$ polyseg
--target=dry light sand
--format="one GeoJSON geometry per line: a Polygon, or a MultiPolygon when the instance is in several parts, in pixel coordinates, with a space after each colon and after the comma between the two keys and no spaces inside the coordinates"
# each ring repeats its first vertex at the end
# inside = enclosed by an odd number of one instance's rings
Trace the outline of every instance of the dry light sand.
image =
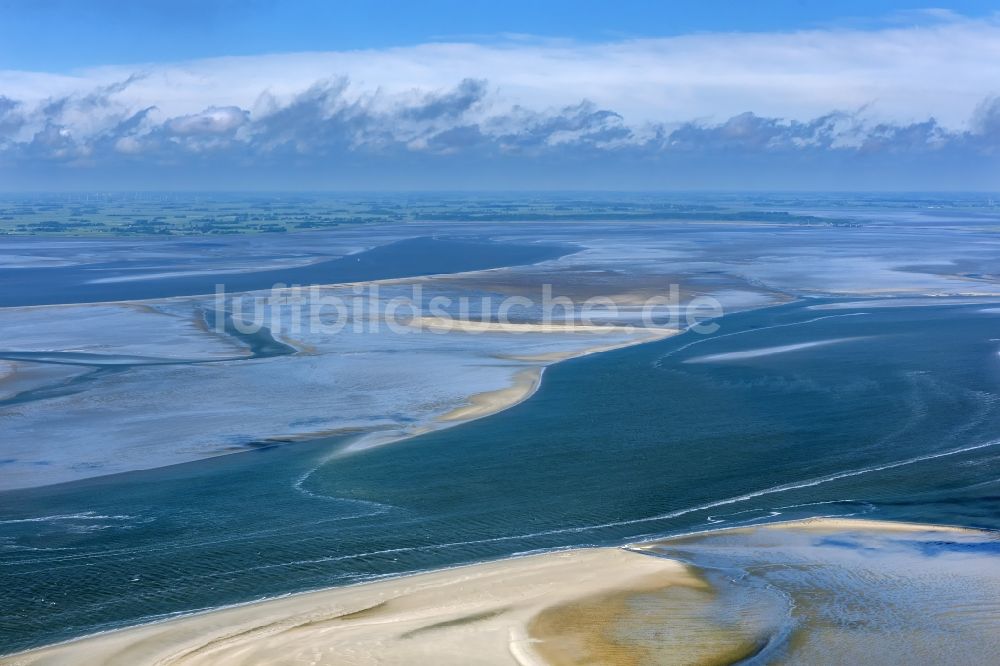
{"type": "MultiPolygon", "coordinates": [[[[604,334],[642,332],[643,328],[608,324],[580,324],[572,322],[554,323],[520,323],[467,320],[443,317],[421,316],[410,319],[410,326],[426,330],[438,332],[493,333],[512,333],[516,334],[535,333],[571,333],[604,334]]],[[[675,333],[677,329],[661,329],[675,333]]]]}
{"type": "MultiPolygon", "coordinates": [[[[620,548],[587,548],[550,552],[429,572],[284,597],[97,635],[0,659],[0,666],[27,665],[122,666],[302,664],[307,665],[423,664],[472,666],[479,664],[555,665],[592,664],[636,665],[649,663],[720,664],[739,662],[759,648],[759,639],[742,621],[731,618],[721,625],[705,612],[719,593],[693,568],[669,558],[646,553],[660,545],[700,539],[699,533],[620,548]]],[[[766,531],[851,533],[956,532],[984,535],[977,530],[865,520],[813,519],[700,533],[706,536],[766,531]]],[[[991,581],[995,574],[987,572],[975,580],[991,581]]]]}
{"type": "MultiPolygon", "coordinates": [[[[448,665],[552,663],[539,652],[560,654],[559,637],[550,637],[554,644],[547,646],[547,635],[529,635],[529,623],[544,610],[611,595],[648,592],[671,586],[705,587],[703,583],[678,562],[610,547],[556,552],[492,562],[297,595],[98,635],[0,660],[0,664],[139,666],[143,665],[332,664],[421,664],[448,665]]],[[[598,637],[606,619],[596,615],[589,616],[589,631],[598,637]]]]}
{"type": "Polygon", "coordinates": [[[514,381],[511,386],[496,390],[476,394],[470,397],[469,404],[456,408],[441,416],[439,420],[444,422],[461,421],[481,418],[508,408],[528,398],[534,393],[541,381],[542,367],[520,369],[514,376],[514,381]]]}
{"type": "MultiPolygon", "coordinates": [[[[585,334],[595,336],[615,334],[629,337],[580,349],[560,351],[529,355],[505,355],[504,358],[521,362],[546,365],[595,353],[604,352],[666,338],[682,333],[681,329],[663,328],[641,328],[626,326],[598,325],[587,325],[571,323],[552,323],[546,324],[485,322],[429,317],[418,317],[411,320],[410,325],[418,328],[440,332],[487,333],[504,333],[513,334],[536,333],[585,334]]],[[[504,410],[527,399],[535,392],[540,384],[543,367],[534,366],[522,369],[515,374],[511,385],[501,389],[476,394],[470,397],[467,404],[454,409],[439,417],[437,421],[447,423],[481,418],[504,410]]]]}

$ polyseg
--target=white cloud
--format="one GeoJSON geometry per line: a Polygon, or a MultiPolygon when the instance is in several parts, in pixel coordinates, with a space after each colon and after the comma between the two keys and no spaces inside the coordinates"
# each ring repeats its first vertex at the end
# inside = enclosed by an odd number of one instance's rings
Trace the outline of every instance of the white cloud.
{"type": "Polygon", "coordinates": [[[377,93],[384,101],[417,99],[428,91],[449,89],[462,79],[489,80],[496,104],[519,104],[537,109],[564,106],[586,98],[602,107],[615,109],[629,123],[685,121],[694,118],[719,121],[745,111],[803,121],[834,109],[854,109],[866,105],[880,119],[904,122],[933,116],[948,128],[961,128],[983,96],[999,92],[996,72],[1000,70],[1000,22],[994,19],[970,20],[946,14],[935,24],[865,31],[836,29],[780,33],[710,34],[592,44],[523,40],[492,44],[444,43],[378,50],[227,57],[185,62],[92,68],[71,76],[45,73],[0,72],[0,94],[30,102],[91,90],[142,72],[143,77],[116,97],[123,104],[136,109],[154,105],[170,117],[194,114],[210,107],[236,106],[254,111],[264,93],[285,101],[319,80],[344,76],[352,82],[348,93],[356,97],[377,93]]]}
{"type": "Polygon", "coordinates": [[[526,155],[602,151],[650,155],[732,150],[754,152],[808,151],[907,152],[956,148],[994,155],[1000,143],[1000,79],[1000,20],[970,20],[944,14],[934,24],[867,31],[841,29],[762,34],[712,34],[591,44],[520,39],[490,44],[444,43],[380,50],[229,57],[186,62],[93,68],[70,75],[0,71],[0,157],[8,161],[44,159],[91,164],[114,159],[184,164],[185,155],[221,156],[248,163],[303,157],[303,163],[346,152],[388,155],[397,150],[442,155],[526,155]]]}
{"type": "Polygon", "coordinates": [[[232,132],[247,122],[248,113],[240,108],[229,106],[231,107],[211,107],[200,112],[170,119],[166,124],[166,128],[173,134],[183,136],[205,134],[223,134],[232,132]]]}

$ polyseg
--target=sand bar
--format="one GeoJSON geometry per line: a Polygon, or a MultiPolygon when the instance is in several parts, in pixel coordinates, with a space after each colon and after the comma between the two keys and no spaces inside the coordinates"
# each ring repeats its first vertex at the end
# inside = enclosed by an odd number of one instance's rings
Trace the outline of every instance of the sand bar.
{"type": "MultiPolygon", "coordinates": [[[[480,333],[484,332],[519,333],[548,333],[629,334],[628,338],[604,344],[590,346],[584,349],[565,350],[535,354],[504,354],[502,358],[528,363],[551,364],[569,359],[622,348],[670,337],[682,333],[680,329],[656,328],[640,328],[606,325],[498,323],[443,319],[425,317],[414,319],[411,325],[430,330],[480,333]]],[[[510,386],[496,390],[479,393],[470,397],[468,403],[447,412],[438,418],[439,422],[449,423],[480,418],[502,411],[527,399],[537,390],[541,382],[543,367],[527,367],[515,373],[510,386]]]]}
{"type": "MultiPolygon", "coordinates": [[[[549,664],[734,663],[756,654],[774,628],[752,626],[752,614],[733,621],[731,609],[719,608],[720,592],[699,570],[655,551],[659,547],[689,549],[719,538],[727,539],[724,547],[738,553],[760,552],[760,537],[772,533],[776,539],[763,543],[804,578],[810,596],[796,606],[803,612],[823,595],[808,582],[822,583],[821,570],[847,566],[847,574],[830,580],[853,582],[852,570],[877,564],[887,571],[886,590],[898,602],[900,581],[909,577],[921,585],[929,580],[947,583],[957,574],[981,587],[988,603],[998,576],[988,549],[977,556],[989,566],[970,569],[968,553],[952,559],[899,548],[892,535],[922,534],[929,544],[941,544],[945,534],[964,535],[970,544],[995,542],[999,535],[967,528],[855,519],[809,519],[694,533],[620,548],[582,548],[517,557],[288,596],[101,634],[0,659],[0,666],[69,664],[87,666],[306,664],[549,664]],[[855,556],[838,541],[824,538],[833,533],[881,535],[889,540],[884,556],[901,560],[872,558],[871,542],[861,542],[869,551],[855,556]],[[937,568],[937,574],[928,580],[924,567],[937,568]]],[[[873,645],[869,638],[851,643],[844,635],[827,641],[832,629],[814,618],[802,617],[801,626],[809,631],[790,643],[795,650],[812,647],[811,660],[825,655],[837,663],[838,653],[873,645]]],[[[897,611],[920,619],[936,609],[935,597],[926,597],[917,587],[917,595],[897,611]]],[[[984,621],[992,626],[999,621],[989,608],[957,626],[968,645],[984,621]]],[[[886,646],[888,658],[873,663],[890,663],[901,646],[886,646]]],[[[877,595],[878,586],[862,586],[866,593],[877,595]]]]}
{"type": "Polygon", "coordinates": [[[504,356],[506,358],[526,362],[553,363],[597,353],[605,352],[663,339],[682,333],[681,329],[653,328],[646,329],[638,328],[633,330],[631,338],[600,345],[595,345],[579,351],[559,351],[536,354],[516,354],[504,356]]]}
{"type": "Polygon", "coordinates": [[[138,666],[142,665],[345,664],[544,664],[535,648],[539,639],[528,635],[528,623],[543,610],[596,595],[657,589],[673,585],[701,587],[705,584],[678,562],[611,548],[597,548],[555,552],[497,561],[303,594],[209,612],[90,637],[1,659],[0,664],[138,666]]]}
{"type": "MultiPolygon", "coordinates": [[[[567,333],[616,334],[642,332],[642,328],[626,325],[604,324],[586,324],[571,322],[530,323],[524,322],[499,322],[472,320],[444,317],[421,316],[411,318],[409,325],[417,328],[438,332],[495,333],[493,332],[518,334],[535,333],[567,333]]],[[[664,329],[674,331],[676,329],[664,329]]]]}
{"type": "Polygon", "coordinates": [[[439,420],[445,422],[461,421],[481,418],[508,408],[530,397],[537,389],[540,383],[543,369],[539,367],[523,368],[515,373],[512,385],[498,390],[484,392],[471,396],[468,404],[458,407],[442,415],[439,420]]]}

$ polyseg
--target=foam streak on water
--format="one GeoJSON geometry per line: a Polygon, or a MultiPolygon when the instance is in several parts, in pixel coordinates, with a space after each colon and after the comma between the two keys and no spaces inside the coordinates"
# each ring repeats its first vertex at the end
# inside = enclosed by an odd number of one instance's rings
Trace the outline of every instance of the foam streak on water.
{"type": "Polygon", "coordinates": [[[495,416],[345,456],[337,454],[352,441],[346,437],[298,443],[172,467],[5,494],[0,505],[0,586],[0,650],[8,651],[198,609],[527,552],[591,544],[609,545],[714,527],[820,515],[865,517],[999,527],[995,480],[1000,476],[1000,368],[991,365],[997,331],[976,306],[892,308],[815,317],[804,302],[725,318],[722,335],[692,340],[683,337],[553,365],[532,398],[495,416]],[[723,363],[683,363],[695,351],[713,354],[864,336],[866,343],[829,345],[723,363]]]}

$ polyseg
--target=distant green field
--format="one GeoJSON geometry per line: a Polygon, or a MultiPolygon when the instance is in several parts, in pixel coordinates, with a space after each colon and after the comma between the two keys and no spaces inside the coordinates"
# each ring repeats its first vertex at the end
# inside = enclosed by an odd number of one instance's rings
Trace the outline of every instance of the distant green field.
{"type": "MultiPolygon", "coordinates": [[[[859,218],[801,212],[804,202],[793,195],[721,195],[691,197],[661,194],[546,195],[542,194],[476,195],[392,194],[364,195],[321,194],[259,195],[227,194],[143,194],[33,194],[0,196],[0,235],[201,235],[286,232],[330,228],[344,225],[441,221],[513,222],[524,221],[643,221],[672,220],[775,223],[782,224],[853,226],[863,223],[859,218]]],[[[831,197],[820,201],[826,211],[849,207],[858,200],[831,197]]],[[[970,208],[969,201],[923,201],[929,208],[970,208]]],[[[893,208],[892,198],[878,201],[881,208],[893,208]]],[[[815,197],[807,203],[816,206],[815,197]]]]}
{"type": "Polygon", "coordinates": [[[345,224],[396,221],[403,219],[398,212],[368,205],[297,198],[293,199],[179,196],[129,198],[124,196],[59,197],[53,196],[0,199],[0,234],[117,235],[183,235],[287,232],[291,230],[325,228],[345,224]]]}

